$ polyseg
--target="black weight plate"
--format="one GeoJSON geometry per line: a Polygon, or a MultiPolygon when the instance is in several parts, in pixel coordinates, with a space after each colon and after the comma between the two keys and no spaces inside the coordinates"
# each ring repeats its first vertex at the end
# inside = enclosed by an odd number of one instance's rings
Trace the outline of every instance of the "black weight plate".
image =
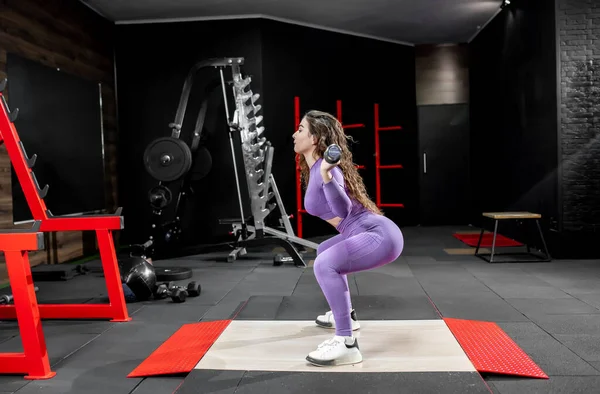
{"type": "Polygon", "coordinates": [[[210,153],[206,147],[200,146],[197,150],[194,155],[195,156],[192,169],[191,170],[191,179],[194,181],[198,181],[204,178],[210,171],[212,167],[212,157],[210,153]]]}
{"type": "Polygon", "coordinates": [[[184,142],[177,138],[169,137],[163,137],[153,140],[147,147],[144,153],[144,166],[149,174],[155,179],[159,181],[166,182],[177,180],[187,173],[191,167],[192,163],[192,155],[189,146],[184,142]]]}
{"type": "Polygon", "coordinates": [[[172,202],[172,194],[171,190],[167,187],[163,185],[159,185],[149,190],[148,195],[148,199],[152,207],[156,209],[163,209],[167,206],[172,202]]]}
{"type": "Polygon", "coordinates": [[[178,267],[172,267],[168,268],[155,268],[156,278],[157,282],[170,281],[176,281],[183,280],[191,278],[193,274],[192,270],[188,268],[178,267]]]}

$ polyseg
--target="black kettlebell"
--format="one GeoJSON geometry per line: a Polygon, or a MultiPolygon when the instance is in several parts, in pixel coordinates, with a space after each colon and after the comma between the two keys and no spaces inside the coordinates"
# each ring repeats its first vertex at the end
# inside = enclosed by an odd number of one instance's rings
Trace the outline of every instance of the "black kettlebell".
{"type": "Polygon", "coordinates": [[[149,299],[153,294],[156,283],[156,275],[154,267],[145,258],[134,256],[133,257],[119,261],[119,267],[121,275],[122,283],[126,284],[131,290],[138,301],[144,301],[149,299]]]}
{"type": "Polygon", "coordinates": [[[332,144],[330,145],[329,145],[324,153],[324,158],[327,163],[332,164],[336,163],[340,160],[342,151],[340,147],[336,144],[332,144]]]}

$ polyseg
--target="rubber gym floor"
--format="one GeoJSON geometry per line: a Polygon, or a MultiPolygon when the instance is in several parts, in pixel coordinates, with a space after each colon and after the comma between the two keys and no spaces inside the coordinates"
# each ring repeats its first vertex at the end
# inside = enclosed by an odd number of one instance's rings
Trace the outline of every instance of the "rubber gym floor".
{"type": "MultiPolygon", "coordinates": [[[[348,276],[353,302],[363,326],[360,331],[364,362],[360,366],[343,369],[313,367],[304,363],[304,356],[333,332],[314,327],[314,317],[328,309],[310,267],[298,268],[288,263],[278,267],[272,265],[273,250],[251,250],[240,260],[228,264],[223,258],[227,253],[183,257],[174,261],[156,261],[155,266],[175,265],[193,268],[194,276],[180,283],[196,280],[202,284],[202,295],[180,304],[171,303],[170,299],[127,304],[133,320],[127,323],[113,323],[106,321],[43,321],[43,328],[55,377],[48,380],[27,381],[21,376],[0,376],[0,393],[112,393],[158,394],[165,393],[312,393],[335,392],[377,393],[593,393],[600,384],[600,267],[597,261],[575,260],[556,260],[546,263],[490,264],[474,256],[455,252],[466,247],[451,234],[471,228],[403,228],[406,244],[403,255],[396,261],[382,268],[348,276]],[[442,331],[443,318],[469,319],[494,322],[548,375],[549,379],[481,374],[474,370],[451,335],[442,331]],[[190,374],[130,379],[126,376],[184,324],[229,319],[234,320],[190,374]]],[[[105,302],[104,278],[98,274],[87,274],[62,282],[39,282],[38,302],[105,302]]],[[[0,352],[22,352],[16,321],[2,321],[0,325],[0,352]]]]}

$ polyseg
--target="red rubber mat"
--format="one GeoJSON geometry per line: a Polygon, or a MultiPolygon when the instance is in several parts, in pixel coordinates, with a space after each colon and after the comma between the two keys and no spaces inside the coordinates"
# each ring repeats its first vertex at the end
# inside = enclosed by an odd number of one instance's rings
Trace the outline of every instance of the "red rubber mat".
{"type": "Polygon", "coordinates": [[[443,319],[471,361],[478,372],[520,376],[549,379],[548,377],[529,357],[496,323],[448,318],[443,319]]]}
{"type": "MultiPolygon", "coordinates": [[[[453,234],[453,236],[469,246],[476,247],[480,236],[479,232],[475,233],[457,233],[453,234]]],[[[497,233],[495,246],[497,247],[520,246],[524,245],[520,242],[516,241],[497,233]]],[[[481,243],[480,247],[491,248],[493,240],[493,233],[484,233],[481,243]]]]}
{"type": "Polygon", "coordinates": [[[191,372],[197,364],[219,337],[232,320],[220,320],[218,321],[185,324],[170,337],[136,368],[128,375],[128,378],[187,373],[191,372]]]}

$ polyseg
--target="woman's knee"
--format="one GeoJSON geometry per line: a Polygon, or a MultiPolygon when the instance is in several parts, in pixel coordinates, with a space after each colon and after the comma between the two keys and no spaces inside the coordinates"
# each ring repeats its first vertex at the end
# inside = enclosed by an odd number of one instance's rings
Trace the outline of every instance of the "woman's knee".
{"type": "Polygon", "coordinates": [[[316,278],[322,278],[336,276],[341,275],[342,266],[345,264],[342,257],[339,253],[337,254],[329,252],[318,256],[317,257],[314,262],[313,269],[316,278]]]}
{"type": "Polygon", "coordinates": [[[325,277],[331,269],[332,268],[328,265],[328,261],[322,257],[324,255],[318,255],[315,260],[314,262],[313,269],[315,276],[317,279],[325,277]]]}

